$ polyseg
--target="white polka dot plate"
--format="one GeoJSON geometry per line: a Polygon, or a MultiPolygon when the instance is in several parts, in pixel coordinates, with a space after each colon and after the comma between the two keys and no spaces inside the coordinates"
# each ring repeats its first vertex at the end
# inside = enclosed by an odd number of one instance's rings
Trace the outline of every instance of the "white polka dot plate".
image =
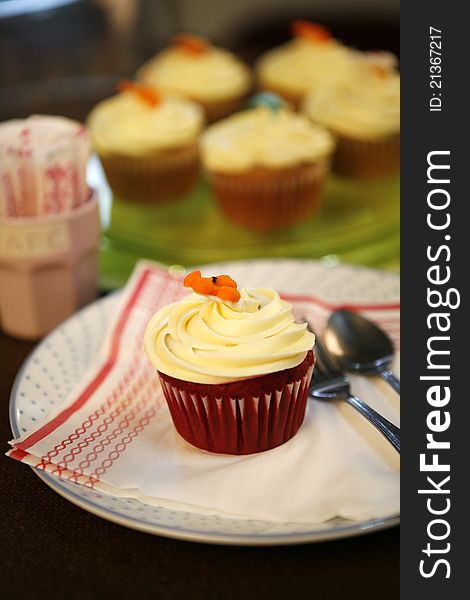
{"type": "MultiPolygon", "coordinates": [[[[117,497],[59,479],[44,472],[35,472],[55,491],[78,506],[103,518],[128,527],[154,534],[185,540],[218,544],[263,545],[295,544],[351,537],[397,525],[400,518],[396,515],[365,521],[350,521],[338,518],[319,524],[284,523],[280,525],[265,521],[224,518],[144,504],[136,500],[117,497]]],[[[13,435],[17,437],[32,430],[56,408],[93,362],[105,333],[110,314],[117,300],[117,293],[95,302],[66,321],[39,344],[26,361],[18,374],[11,395],[10,416],[13,435]]],[[[398,275],[359,267],[336,264],[334,260],[324,261],[296,260],[255,260],[213,265],[213,271],[228,272],[245,285],[256,285],[262,281],[281,291],[288,291],[293,294],[314,294],[336,304],[359,303],[390,303],[399,301],[399,280],[398,275]]]]}

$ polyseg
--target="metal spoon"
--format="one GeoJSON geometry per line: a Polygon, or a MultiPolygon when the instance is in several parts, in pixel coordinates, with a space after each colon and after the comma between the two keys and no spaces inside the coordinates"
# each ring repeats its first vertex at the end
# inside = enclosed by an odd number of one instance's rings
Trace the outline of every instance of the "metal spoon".
{"type": "Polygon", "coordinates": [[[324,336],[324,341],[329,351],[334,355],[340,366],[349,371],[355,371],[368,375],[377,374],[387,381],[396,392],[400,393],[400,380],[391,372],[390,367],[394,354],[394,349],[392,341],[384,331],[366,318],[356,313],[346,310],[337,310],[330,316],[324,336]]]}
{"type": "MultiPolygon", "coordinates": [[[[377,430],[381,432],[388,441],[400,452],[400,429],[351,392],[350,382],[349,377],[339,370],[333,358],[321,342],[320,338],[317,335],[314,348],[316,360],[312,382],[310,389],[310,395],[315,398],[323,400],[345,400],[367,419],[377,430]]],[[[309,325],[309,330],[312,331],[309,325]]]]}

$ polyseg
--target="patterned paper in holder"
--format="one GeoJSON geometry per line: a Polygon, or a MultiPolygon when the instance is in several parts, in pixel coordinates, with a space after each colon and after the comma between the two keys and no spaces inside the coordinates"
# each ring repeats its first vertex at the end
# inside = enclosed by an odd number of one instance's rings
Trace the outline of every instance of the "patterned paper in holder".
{"type": "Polygon", "coordinates": [[[90,150],[88,133],[82,124],[62,117],[36,115],[23,120],[11,120],[0,124],[0,217],[23,217],[49,214],[66,211],[83,204],[89,196],[86,184],[86,168],[90,150]]]}
{"type": "Polygon", "coordinates": [[[96,194],[88,189],[88,199],[82,206],[48,216],[0,218],[0,325],[5,332],[19,338],[36,339],[43,336],[82,306],[95,298],[97,289],[97,254],[100,229],[98,205],[96,194]]]}

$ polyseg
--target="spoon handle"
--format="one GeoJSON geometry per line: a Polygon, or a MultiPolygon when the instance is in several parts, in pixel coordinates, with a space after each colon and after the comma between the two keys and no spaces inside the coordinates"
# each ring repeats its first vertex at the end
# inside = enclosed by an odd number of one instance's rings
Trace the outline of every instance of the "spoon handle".
{"type": "Polygon", "coordinates": [[[386,438],[395,448],[400,453],[400,429],[381,415],[360,399],[352,394],[347,397],[347,402],[370,421],[386,438]]]}
{"type": "Polygon", "coordinates": [[[378,373],[399,395],[400,393],[400,380],[388,369],[379,369],[378,373]]]}

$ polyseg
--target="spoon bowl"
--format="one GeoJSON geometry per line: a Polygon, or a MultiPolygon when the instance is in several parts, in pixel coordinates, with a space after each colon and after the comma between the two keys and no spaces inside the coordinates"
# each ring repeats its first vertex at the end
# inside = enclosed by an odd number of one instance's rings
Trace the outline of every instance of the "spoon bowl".
{"type": "MultiPolygon", "coordinates": [[[[316,399],[327,400],[341,400],[345,401],[365,417],[395,448],[400,453],[400,429],[352,393],[350,381],[349,377],[339,369],[336,362],[318,336],[316,336],[315,347],[315,354],[316,358],[314,370],[314,375],[310,388],[310,395],[316,399]]],[[[313,332],[309,324],[306,327],[313,332]]]]}
{"type": "Polygon", "coordinates": [[[393,360],[395,352],[393,344],[388,335],[380,328],[369,320],[357,313],[347,310],[337,310],[330,316],[324,336],[324,341],[328,349],[334,356],[340,366],[346,370],[359,372],[367,375],[378,374],[392,386],[394,390],[400,393],[400,383],[390,370],[390,366],[393,360]]]}

